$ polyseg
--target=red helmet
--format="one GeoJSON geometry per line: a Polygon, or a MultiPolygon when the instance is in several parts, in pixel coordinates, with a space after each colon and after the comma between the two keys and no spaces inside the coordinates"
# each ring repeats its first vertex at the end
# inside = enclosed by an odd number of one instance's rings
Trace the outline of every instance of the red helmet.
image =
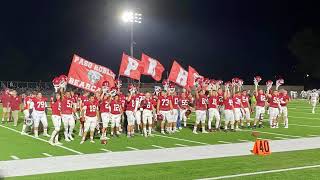
{"type": "Polygon", "coordinates": [[[165,119],[164,118],[162,114],[157,114],[157,121],[161,121],[165,119]]]}
{"type": "Polygon", "coordinates": [[[224,83],[223,82],[222,80],[218,80],[217,79],[216,84],[220,85],[224,83]]]}
{"type": "Polygon", "coordinates": [[[212,79],[210,80],[210,84],[216,84],[216,80],[212,79]]]}
{"type": "Polygon", "coordinates": [[[175,90],[175,84],[172,82],[170,82],[169,85],[169,90],[170,92],[174,92],[175,90]]]}
{"type": "Polygon", "coordinates": [[[68,77],[65,75],[60,75],[59,77],[61,81],[67,82],[68,77]]]}
{"type": "Polygon", "coordinates": [[[255,81],[259,82],[263,79],[259,76],[255,76],[254,79],[255,81]]]}
{"type": "Polygon", "coordinates": [[[266,82],[266,85],[272,85],[273,83],[273,81],[269,80],[266,82]]]}
{"type": "Polygon", "coordinates": [[[281,78],[277,80],[276,83],[280,85],[284,84],[284,79],[281,78]]]}
{"type": "Polygon", "coordinates": [[[242,79],[238,79],[237,85],[238,84],[240,86],[242,86],[244,82],[242,79]]]}
{"type": "Polygon", "coordinates": [[[52,81],[53,85],[55,86],[59,86],[60,84],[60,78],[59,77],[55,77],[52,81]]]}

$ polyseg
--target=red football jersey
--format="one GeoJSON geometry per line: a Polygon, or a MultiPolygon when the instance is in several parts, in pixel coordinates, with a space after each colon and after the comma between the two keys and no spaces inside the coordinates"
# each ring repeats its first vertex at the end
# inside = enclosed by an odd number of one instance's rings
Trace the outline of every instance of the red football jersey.
{"type": "Polygon", "coordinates": [[[142,101],[142,107],[145,109],[149,110],[153,110],[153,100],[151,99],[144,99],[146,100],[142,101]]]}
{"type": "Polygon", "coordinates": [[[111,112],[111,114],[118,115],[116,114],[121,114],[121,108],[122,106],[120,101],[118,101],[112,100],[110,104],[111,112]]]}
{"type": "Polygon", "coordinates": [[[11,96],[10,104],[11,110],[20,110],[21,98],[19,96],[13,97],[15,96],[11,96]]]}
{"type": "Polygon", "coordinates": [[[52,115],[56,115],[60,116],[61,114],[61,102],[62,101],[58,100],[55,102],[51,102],[52,115]]]}
{"type": "Polygon", "coordinates": [[[124,94],[120,94],[119,97],[122,107],[123,108],[127,107],[126,106],[126,96],[124,94]]]}
{"type": "Polygon", "coordinates": [[[195,103],[196,109],[197,110],[206,110],[207,108],[206,104],[207,106],[207,97],[204,95],[199,95],[199,98],[196,99],[196,105],[195,103]]]}
{"type": "Polygon", "coordinates": [[[72,114],[73,110],[73,100],[72,98],[64,97],[61,102],[61,114],[65,114],[67,115],[72,114]]]}
{"type": "Polygon", "coordinates": [[[257,104],[255,105],[262,107],[264,107],[265,106],[266,96],[265,94],[259,94],[256,96],[256,100],[257,104]]]}
{"type": "Polygon", "coordinates": [[[34,103],[34,109],[37,111],[45,111],[46,106],[47,108],[46,102],[46,98],[42,97],[43,98],[33,98],[33,100],[32,100],[34,103]]]}
{"type": "Polygon", "coordinates": [[[169,111],[170,109],[170,103],[171,99],[167,96],[168,97],[160,96],[158,100],[159,102],[160,100],[159,110],[164,111],[169,111]]]}
{"type": "Polygon", "coordinates": [[[180,101],[179,96],[170,96],[172,104],[173,109],[179,109],[179,99],[180,101]]]}
{"type": "Polygon", "coordinates": [[[110,108],[109,99],[106,99],[102,100],[100,104],[100,108],[99,108],[101,113],[108,112],[110,112],[110,108]]]}
{"type": "Polygon", "coordinates": [[[269,103],[270,107],[276,108],[280,107],[279,106],[280,101],[278,96],[272,95],[270,99],[270,105],[269,103]]]}
{"type": "Polygon", "coordinates": [[[85,103],[84,106],[85,108],[86,106],[85,114],[86,116],[93,117],[97,116],[98,106],[99,108],[98,103],[98,101],[92,101],[94,102],[89,101],[85,103]]]}
{"type": "Polygon", "coordinates": [[[136,106],[136,102],[138,97],[134,95],[132,96],[131,97],[129,102],[127,99],[126,104],[126,110],[129,111],[134,111],[136,106]]]}
{"type": "Polygon", "coordinates": [[[218,103],[219,99],[219,97],[217,96],[210,96],[208,99],[208,109],[213,108],[217,108],[218,103]]]}
{"type": "Polygon", "coordinates": [[[225,105],[224,109],[227,110],[233,110],[233,99],[229,97],[230,98],[225,98],[224,101],[224,107],[225,105]]]}
{"type": "Polygon", "coordinates": [[[291,98],[287,95],[285,95],[281,93],[279,97],[280,101],[280,105],[283,106],[287,106],[287,103],[290,99],[291,98]]]}
{"type": "Polygon", "coordinates": [[[25,98],[23,104],[24,104],[24,108],[25,110],[30,109],[30,103],[32,103],[32,99],[34,99],[29,96],[28,96],[26,97],[25,98]]]}
{"type": "Polygon", "coordinates": [[[181,96],[180,101],[180,107],[183,109],[188,109],[189,107],[189,99],[187,97],[183,98],[181,96]]]}
{"type": "Polygon", "coordinates": [[[233,98],[234,109],[235,108],[241,108],[241,96],[236,96],[236,94],[233,98]]]}
{"type": "Polygon", "coordinates": [[[248,108],[249,106],[249,97],[247,96],[242,95],[241,97],[243,108],[248,108]]]}
{"type": "Polygon", "coordinates": [[[3,106],[4,107],[10,107],[10,103],[11,95],[6,93],[3,93],[2,97],[1,95],[1,99],[3,106]]]}

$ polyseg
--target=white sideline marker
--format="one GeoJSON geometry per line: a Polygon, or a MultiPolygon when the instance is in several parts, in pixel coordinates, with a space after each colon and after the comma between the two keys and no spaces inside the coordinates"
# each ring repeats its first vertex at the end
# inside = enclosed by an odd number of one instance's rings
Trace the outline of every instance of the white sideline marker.
{"type": "Polygon", "coordinates": [[[304,125],[300,124],[288,124],[291,125],[296,126],[307,127],[320,128],[320,126],[304,125]]]}
{"type": "Polygon", "coordinates": [[[112,152],[112,151],[105,149],[101,148],[103,149],[99,149],[106,152],[112,152]]]}
{"type": "Polygon", "coordinates": [[[188,142],[199,144],[204,145],[209,145],[211,144],[196,141],[185,139],[173,137],[161,135],[155,134],[153,135],[156,136],[166,138],[178,140],[188,142]]]}
{"type": "MultiPolygon", "coordinates": [[[[80,152],[64,146],[60,145],[56,145],[56,147],[58,147],[68,150],[77,154],[83,155],[81,154],[84,154],[80,152]]],[[[38,138],[35,137],[28,134],[24,135],[25,136],[31,137],[31,138],[35,139],[48,143],[48,141],[44,139],[38,138]]],[[[9,130],[16,132],[20,134],[21,132],[15,129],[10,128],[2,125],[0,125],[0,127],[2,127],[9,130]]]]}
{"type": "Polygon", "coordinates": [[[176,146],[187,147],[187,145],[179,144],[175,144],[176,146]]]}
{"type": "Polygon", "coordinates": [[[231,144],[231,142],[225,141],[218,141],[219,143],[230,144],[231,144]]]}
{"type": "Polygon", "coordinates": [[[165,149],[165,147],[155,145],[151,145],[151,146],[161,149],[165,149]]]}
{"type": "Polygon", "coordinates": [[[318,137],[319,135],[310,134],[310,135],[307,136],[314,137],[318,137]]]}
{"type": "Polygon", "coordinates": [[[15,160],[17,160],[21,159],[16,156],[13,155],[11,156],[10,157],[15,160]]]}
{"type": "Polygon", "coordinates": [[[42,153],[43,155],[48,157],[52,157],[53,156],[47,153],[42,153]]]}
{"type": "Polygon", "coordinates": [[[132,150],[139,150],[139,149],[132,147],[125,147],[132,150]]]}
{"type": "Polygon", "coordinates": [[[314,168],[319,168],[320,166],[320,165],[311,165],[309,166],[305,166],[295,167],[291,168],[279,169],[264,171],[260,171],[249,173],[236,174],[232,175],[220,176],[208,178],[198,179],[196,180],[213,180],[220,179],[233,178],[238,177],[249,176],[263,174],[275,173],[282,172],[298,170],[314,168]]]}

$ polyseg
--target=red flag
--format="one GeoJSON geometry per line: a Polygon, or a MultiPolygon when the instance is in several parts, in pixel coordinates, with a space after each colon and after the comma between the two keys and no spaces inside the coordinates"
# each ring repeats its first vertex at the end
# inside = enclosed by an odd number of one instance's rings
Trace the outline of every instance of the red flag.
{"type": "Polygon", "coordinates": [[[159,81],[161,80],[163,71],[164,71],[164,68],[162,64],[160,64],[160,62],[155,59],[152,58],[142,53],[141,63],[142,61],[144,65],[144,70],[143,74],[152,76],[154,80],[159,81]]]}
{"type": "Polygon", "coordinates": [[[203,78],[203,76],[199,75],[199,74],[193,67],[189,66],[188,69],[188,85],[189,87],[193,87],[195,84],[196,77],[197,78],[203,78]]]}
{"type": "Polygon", "coordinates": [[[144,71],[143,63],[138,60],[123,53],[122,59],[120,67],[119,74],[123,76],[126,76],[133,79],[140,80],[141,73],[144,71]]]}
{"type": "Polygon", "coordinates": [[[68,84],[70,84],[77,87],[91,92],[95,92],[100,90],[103,82],[108,81],[111,87],[115,85],[114,84],[115,74],[109,69],[100,65],[91,62],[82,58],[77,55],[74,55],[72,61],[68,76],[68,84]]]}
{"type": "Polygon", "coordinates": [[[183,87],[187,86],[188,72],[184,69],[175,61],[174,61],[170,72],[169,77],[168,79],[173,82],[174,82],[179,85],[183,87]]]}

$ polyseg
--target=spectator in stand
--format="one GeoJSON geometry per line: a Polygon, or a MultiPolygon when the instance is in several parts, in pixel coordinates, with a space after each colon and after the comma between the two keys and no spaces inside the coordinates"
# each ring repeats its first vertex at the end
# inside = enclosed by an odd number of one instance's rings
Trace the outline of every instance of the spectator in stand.
{"type": "Polygon", "coordinates": [[[10,102],[11,110],[11,114],[13,118],[15,128],[17,126],[19,115],[19,111],[21,110],[20,106],[22,101],[21,102],[21,97],[17,96],[17,91],[15,90],[14,89],[11,93],[12,97],[11,95],[10,102]]]}
{"type": "Polygon", "coordinates": [[[2,94],[1,99],[3,107],[2,109],[3,109],[2,119],[2,123],[4,123],[6,118],[7,118],[7,122],[11,121],[10,120],[10,110],[11,112],[10,104],[10,100],[11,96],[9,92],[10,92],[9,89],[6,89],[4,93],[2,94]]]}

